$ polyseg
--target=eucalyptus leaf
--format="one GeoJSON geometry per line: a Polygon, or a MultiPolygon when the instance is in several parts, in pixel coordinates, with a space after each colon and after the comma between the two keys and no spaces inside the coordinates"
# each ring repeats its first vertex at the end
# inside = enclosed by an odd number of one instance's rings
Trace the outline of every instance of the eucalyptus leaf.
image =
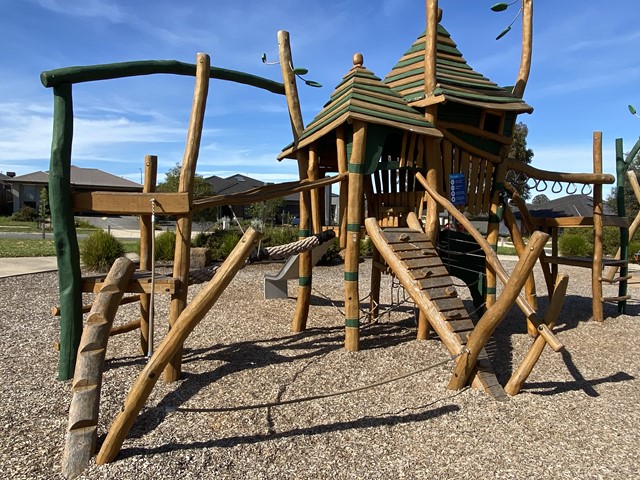
{"type": "Polygon", "coordinates": [[[305,80],[305,84],[309,86],[317,88],[321,88],[322,86],[323,85],[319,83],[311,80],[305,80]]]}
{"type": "Polygon", "coordinates": [[[636,108],[632,105],[628,105],[628,108],[631,114],[636,115],[637,113],[637,112],[636,108]]]}
{"type": "Polygon", "coordinates": [[[509,26],[503,30],[496,38],[496,40],[498,40],[504,36],[511,30],[511,26],[509,26]]]}
{"type": "Polygon", "coordinates": [[[263,53],[261,57],[262,63],[266,63],[267,62],[267,58],[266,53],[263,53]]]}
{"type": "Polygon", "coordinates": [[[492,11],[497,12],[503,11],[507,9],[509,5],[509,4],[502,2],[501,2],[493,5],[491,8],[492,11]]]}
{"type": "Polygon", "coordinates": [[[308,73],[308,69],[300,67],[295,67],[297,68],[293,69],[293,73],[296,75],[305,75],[308,73]]]}

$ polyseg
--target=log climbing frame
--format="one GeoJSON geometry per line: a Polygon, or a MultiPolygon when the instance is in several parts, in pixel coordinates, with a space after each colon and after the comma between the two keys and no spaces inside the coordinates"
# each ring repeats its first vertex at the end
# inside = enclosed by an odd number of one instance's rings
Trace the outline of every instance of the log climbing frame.
{"type": "MultiPolygon", "coordinates": [[[[82,291],[92,290],[91,279],[83,280],[80,269],[79,247],[74,222],[74,211],[88,211],[109,214],[129,214],[141,216],[141,269],[150,268],[150,220],[153,207],[157,215],[174,215],[178,217],[177,228],[178,239],[174,262],[174,271],[171,276],[159,278],[155,290],[172,295],[170,324],[176,319],[185,306],[189,267],[189,246],[192,211],[213,206],[256,202],[279,197],[284,193],[305,192],[343,180],[344,175],[318,179],[267,186],[232,196],[217,196],[193,200],[192,185],[198,155],[209,81],[215,79],[230,81],[255,87],[280,95],[285,95],[285,84],[246,73],[211,66],[208,55],[199,54],[195,64],[160,60],[71,67],[42,72],[41,81],[44,86],[53,89],[54,103],[54,120],[49,175],[49,191],[51,199],[51,211],[59,274],[60,305],[59,380],[72,379],[83,323],[82,291]],[[71,152],[73,137],[73,106],[72,85],[79,83],[153,74],[168,74],[196,76],[194,100],[181,172],[178,193],[155,193],[157,157],[150,155],[145,158],[145,185],[142,193],[91,192],[85,193],[73,193],[70,180],[71,152]]],[[[142,312],[141,347],[144,352],[147,348],[144,328],[147,324],[149,284],[143,272],[137,272],[125,290],[140,294],[142,312]]],[[[166,370],[165,380],[176,380],[180,372],[180,361],[177,357],[166,370]]]]}

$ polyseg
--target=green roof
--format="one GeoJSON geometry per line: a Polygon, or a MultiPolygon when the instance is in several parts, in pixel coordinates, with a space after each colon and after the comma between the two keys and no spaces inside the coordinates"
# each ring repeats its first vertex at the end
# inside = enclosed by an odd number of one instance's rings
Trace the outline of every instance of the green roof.
{"type": "Polygon", "coordinates": [[[425,49],[425,33],[420,35],[383,81],[400,94],[410,105],[421,106],[432,97],[441,96],[442,101],[450,101],[477,106],[483,108],[522,113],[534,110],[520,98],[513,95],[510,90],[499,86],[470,67],[445,28],[438,24],[436,68],[436,89],[432,92],[425,92],[424,87],[425,49]]]}
{"type": "Polygon", "coordinates": [[[304,130],[299,139],[297,147],[288,146],[278,158],[282,158],[307,145],[330,132],[340,125],[352,119],[358,119],[366,122],[393,127],[403,130],[415,132],[437,137],[442,137],[441,133],[416,110],[408,106],[402,96],[396,92],[383,82],[369,70],[360,65],[355,65],[343,78],[331,95],[329,100],[322,109],[304,130]]]}

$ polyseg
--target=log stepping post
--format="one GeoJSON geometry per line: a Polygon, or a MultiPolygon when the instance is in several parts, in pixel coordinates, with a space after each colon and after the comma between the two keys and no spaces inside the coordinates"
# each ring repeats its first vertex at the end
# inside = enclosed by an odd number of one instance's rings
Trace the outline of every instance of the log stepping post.
{"type": "Polygon", "coordinates": [[[115,262],[106,278],[103,288],[97,296],[89,313],[80,343],[72,386],[72,397],[69,413],[69,421],[62,463],[62,473],[67,478],[76,478],[88,465],[89,461],[95,450],[102,378],[106,348],[112,325],[124,291],[135,269],[135,265],[125,257],[121,257],[115,262]]]}

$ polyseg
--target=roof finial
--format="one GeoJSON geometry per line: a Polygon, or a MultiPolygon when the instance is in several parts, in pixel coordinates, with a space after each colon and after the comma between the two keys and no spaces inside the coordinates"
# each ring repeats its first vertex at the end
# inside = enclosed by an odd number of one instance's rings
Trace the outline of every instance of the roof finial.
{"type": "Polygon", "coordinates": [[[363,65],[363,54],[358,52],[353,55],[353,63],[355,67],[362,67],[363,65]]]}

